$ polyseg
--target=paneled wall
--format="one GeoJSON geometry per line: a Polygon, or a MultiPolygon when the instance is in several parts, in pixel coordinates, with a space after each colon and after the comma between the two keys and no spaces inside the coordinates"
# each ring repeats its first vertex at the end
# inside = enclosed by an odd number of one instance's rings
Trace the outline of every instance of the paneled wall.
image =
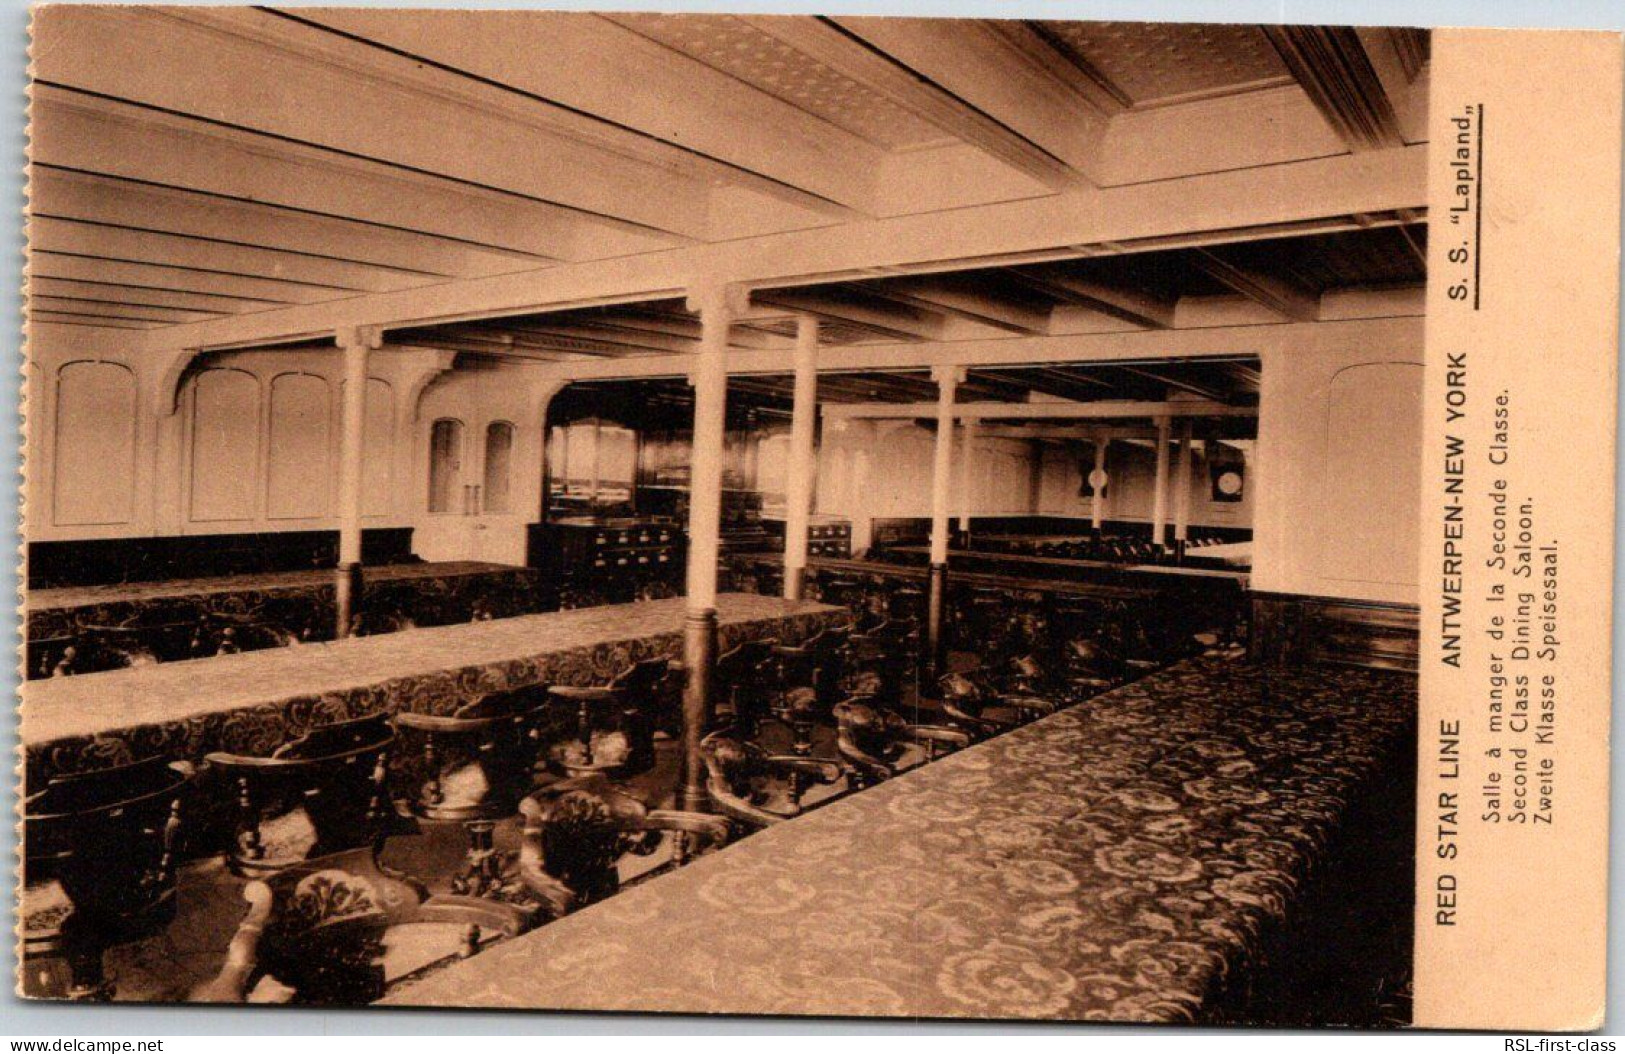
{"type": "MultiPolygon", "coordinates": [[[[46,541],[332,529],[342,380],[341,354],[334,350],[243,352],[200,357],[165,388],[163,368],[113,348],[65,344],[33,353],[28,369],[27,538],[46,541]]],[[[1207,502],[1207,473],[1197,465],[1192,523],[1233,525],[1250,514],[1255,532],[1254,587],[1262,591],[1405,604],[1416,602],[1422,321],[1408,318],[1294,328],[1290,346],[1260,328],[1263,382],[1258,433],[1242,503],[1226,507],[1207,502]]],[[[541,478],[541,416],[556,385],[527,366],[452,370],[448,352],[387,348],[375,354],[369,383],[365,491],[367,527],[413,527],[415,547],[427,558],[484,554],[489,560],[522,557],[522,525],[536,519],[541,478]],[[452,487],[480,487],[476,516],[457,503],[441,515],[426,512],[432,423],[444,416],[464,423],[452,487]],[[492,426],[512,426],[491,445],[492,426]]],[[[853,520],[855,546],[864,547],[871,518],[928,516],[934,432],[913,422],[830,421],[823,430],[817,485],[818,510],[853,520]]],[[[1054,452],[1039,457],[1029,442],[980,438],[970,508],[976,515],[1087,514],[1087,500],[1078,498],[1077,459],[1054,452]]],[[[1142,516],[1151,451],[1124,446],[1114,457],[1113,520],[1142,516]]],[[[964,510],[956,464],[952,513],[964,510]]]]}
{"type": "Polygon", "coordinates": [[[427,559],[478,559],[517,564],[525,563],[527,525],[539,519],[543,473],[542,419],[552,387],[531,385],[523,368],[452,370],[436,376],[425,388],[416,408],[417,422],[411,455],[410,485],[401,488],[412,510],[415,552],[427,559]],[[431,478],[435,485],[431,501],[431,478]]]}
{"type": "Polygon", "coordinates": [[[55,488],[51,510],[52,522],[67,527],[132,525],[136,515],[135,493],[138,387],[136,373],[122,363],[82,360],[64,363],[57,372],[53,446],[58,452],[56,470],[63,483],[55,488]]]}
{"type": "MultiPolygon", "coordinates": [[[[932,509],[932,475],[936,432],[909,421],[857,420],[825,423],[819,457],[816,504],[817,511],[847,518],[854,523],[854,547],[867,547],[868,521],[877,518],[930,516],[932,509]]],[[[1025,441],[979,437],[973,451],[969,511],[975,515],[1024,515],[1036,511],[1037,484],[1033,445],[1025,441]]],[[[960,435],[955,437],[950,510],[957,518],[966,508],[960,460],[963,451],[960,435]]]]}
{"type": "MultiPolygon", "coordinates": [[[[1109,445],[1106,465],[1109,481],[1103,505],[1103,519],[1149,523],[1153,513],[1156,455],[1153,441],[1116,440],[1109,445]]],[[[1084,494],[1084,479],[1093,466],[1094,449],[1086,442],[1067,447],[1046,444],[1042,454],[1041,489],[1038,511],[1046,515],[1085,517],[1092,515],[1092,498],[1084,494]]],[[[1192,460],[1189,523],[1193,526],[1249,527],[1252,522],[1254,485],[1251,468],[1252,442],[1228,443],[1229,456],[1244,458],[1242,500],[1234,502],[1214,500],[1209,470],[1208,450],[1199,442],[1192,460]]],[[[1170,445],[1170,479],[1174,478],[1177,443],[1170,445]]],[[[1167,506],[1168,524],[1173,525],[1175,503],[1171,498],[1167,506]]]]}
{"type": "MultiPolygon", "coordinates": [[[[210,354],[192,359],[178,377],[166,377],[162,364],[103,347],[81,351],[70,345],[37,355],[28,372],[27,538],[39,542],[325,530],[336,529],[338,454],[344,383],[341,353],[328,349],[210,354]]],[[[366,528],[421,526],[426,516],[429,429],[449,400],[477,426],[479,441],[492,434],[495,457],[472,463],[492,507],[534,520],[539,497],[539,417],[549,385],[538,385],[526,369],[451,370],[452,356],[443,351],[387,347],[374,353],[367,385],[363,472],[363,511],[366,528]],[[469,408],[488,405],[492,412],[470,413],[469,408]]]]}
{"type": "Polygon", "coordinates": [[[1419,567],[1418,515],[1421,481],[1422,323],[1418,320],[1398,320],[1375,340],[1369,331],[1329,328],[1319,341],[1280,351],[1264,360],[1256,466],[1248,485],[1256,491],[1253,588],[1266,592],[1416,604],[1419,567]]]}

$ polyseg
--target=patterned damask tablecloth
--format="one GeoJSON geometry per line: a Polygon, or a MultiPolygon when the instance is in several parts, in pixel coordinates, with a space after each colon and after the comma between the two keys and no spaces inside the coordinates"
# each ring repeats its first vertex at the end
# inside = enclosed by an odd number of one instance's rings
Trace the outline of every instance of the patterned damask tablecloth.
{"type": "MultiPolygon", "coordinates": [[[[195,760],[211,750],[264,753],[318,725],[384,710],[410,709],[444,714],[491,691],[540,683],[572,685],[602,684],[635,660],[680,654],[684,601],[675,598],[398,632],[32,682],[22,685],[21,738],[25,750],[28,786],[37,787],[50,775],[111,766],[156,755],[195,760]]],[[[752,595],[724,594],[718,597],[719,638],[723,649],[749,638],[776,637],[793,644],[823,625],[847,619],[845,611],[825,605],[752,595]]]]}
{"type": "Polygon", "coordinates": [[[1289,673],[1207,659],[1190,661],[771,829],[414,984],[385,1000],[396,1004],[715,1013],[1194,1021],[1231,971],[1238,971],[1309,875],[1352,798],[1376,778],[1414,724],[1415,680],[1373,671],[1323,669],[1289,673]]]}

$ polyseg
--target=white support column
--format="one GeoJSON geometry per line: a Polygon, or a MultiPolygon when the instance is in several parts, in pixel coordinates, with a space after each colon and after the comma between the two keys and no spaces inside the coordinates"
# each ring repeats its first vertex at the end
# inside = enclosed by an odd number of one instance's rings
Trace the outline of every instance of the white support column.
{"type": "Polygon", "coordinates": [[[974,470],[975,449],[979,431],[979,421],[967,418],[962,424],[962,440],[960,474],[960,503],[959,526],[961,532],[968,535],[974,510],[974,493],[975,489],[974,470]]]}
{"type": "Polygon", "coordinates": [[[570,451],[569,438],[571,426],[565,425],[558,428],[559,441],[556,456],[556,464],[559,476],[560,495],[567,495],[569,490],[569,461],[570,451]]]}
{"type": "Polygon", "coordinates": [[[783,594],[787,599],[799,600],[802,596],[807,558],[807,546],[814,482],[814,445],[817,410],[817,352],[821,323],[816,316],[802,315],[798,320],[794,358],[794,397],[786,491],[786,525],[784,559],[783,594]]]}
{"type": "Polygon", "coordinates": [[[954,428],[954,408],[956,389],[963,377],[964,369],[956,367],[939,367],[933,370],[933,376],[938,386],[932,493],[932,518],[930,552],[930,562],[934,565],[945,565],[948,558],[948,527],[951,499],[951,471],[954,428]]]}
{"type": "Polygon", "coordinates": [[[1157,417],[1157,444],[1155,468],[1154,499],[1152,515],[1152,540],[1155,545],[1165,548],[1168,511],[1169,469],[1169,448],[1171,428],[1171,419],[1165,415],[1157,417]]]}
{"type": "Polygon", "coordinates": [[[738,287],[718,286],[693,290],[688,299],[689,310],[699,312],[702,330],[692,376],[695,398],[689,502],[688,546],[686,576],[687,609],[684,625],[683,765],[678,798],[681,809],[704,810],[708,801],[700,742],[709,724],[712,707],[712,689],[717,647],[717,615],[716,610],[727,384],[726,356],[731,322],[747,305],[747,293],[738,287]]]}
{"type": "Polygon", "coordinates": [[[1193,440],[1191,419],[1185,419],[1181,424],[1178,453],[1177,469],[1174,482],[1174,539],[1177,546],[1187,541],[1191,506],[1193,440]]]}
{"type": "Polygon", "coordinates": [[[335,339],[344,356],[344,385],[342,409],[339,481],[339,546],[335,582],[335,637],[350,636],[361,605],[362,493],[367,383],[370,352],[381,346],[381,333],[372,327],[353,327],[337,330],[335,339]]]}
{"type": "Polygon", "coordinates": [[[596,417],[592,421],[591,438],[590,472],[588,484],[588,499],[590,505],[597,506],[601,487],[601,477],[602,421],[596,417]]]}
{"type": "Polygon", "coordinates": [[[950,490],[956,387],[965,378],[962,367],[937,367],[932,372],[938,386],[932,496],[932,515],[927,623],[927,645],[924,656],[928,669],[928,684],[932,686],[945,671],[947,580],[949,541],[950,490]]]}
{"type": "Polygon", "coordinates": [[[1104,484],[1109,485],[1106,473],[1107,458],[1110,440],[1106,437],[1099,437],[1094,442],[1094,464],[1092,476],[1091,525],[1094,532],[1099,533],[1103,525],[1104,501],[1104,484]]]}

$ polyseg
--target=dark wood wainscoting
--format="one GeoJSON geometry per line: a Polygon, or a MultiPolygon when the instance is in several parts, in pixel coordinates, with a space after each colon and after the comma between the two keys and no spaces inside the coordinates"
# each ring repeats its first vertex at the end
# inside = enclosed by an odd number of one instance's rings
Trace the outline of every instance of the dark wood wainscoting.
{"type": "Polygon", "coordinates": [[[1250,653],[1255,661],[1270,665],[1297,665],[1320,662],[1416,672],[1419,647],[1419,609],[1412,605],[1295,594],[1253,592],[1250,653]]]}
{"type": "MultiPolygon", "coordinates": [[[[171,536],[29,543],[27,588],[42,589],[302,570],[334,566],[338,552],[337,530],[171,536]]],[[[368,566],[413,562],[411,527],[365,528],[362,538],[362,562],[368,566]]]]}

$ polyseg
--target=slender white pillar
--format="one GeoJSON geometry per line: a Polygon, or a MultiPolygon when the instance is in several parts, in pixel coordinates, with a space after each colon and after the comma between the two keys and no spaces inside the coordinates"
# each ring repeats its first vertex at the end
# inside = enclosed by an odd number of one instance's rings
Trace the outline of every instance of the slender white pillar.
{"type": "Polygon", "coordinates": [[[595,417],[592,424],[591,439],[590,473],[588,487],[589,502],[594,506],[598,501],[601,485],[601,469],[602,429],[601,420],[595,417]]]}
{"type": "Polygon", "coordinates": [[[1178,452],[1177,470],[1175,474],[1174,527],[1174,538],[1177,544],[1187,540],[1191,505],[1193,443],[1191,420],[1187,417],[1181,424],[1178,452]]]}
{"type": "Polygon", "coordinates": [[[691,611],[714,609],[720,534],[721,490],[723,474],[727,380],[726,355],[730,322],[736,311],[725,291],[718,288],[690,298],[690,309],[700,311],[702,327],[700,346],[694,358],[692,381],[695,394],[689,509],[689,548],[687,572],[688,607],[691,611]]]}
{"type": "Polygon", "coordinates": [[[1110,440],[1106,438],[1100,438],[1094,441],[1094,460],[1091,505],[1091,528],[1098,533],[1103,525],[1104,501],[1104,487],[1098,484],[1105,479],[1108,449],[1110,440]]]}
{"type": "Polygon", "coordinates": [[[381,345],[380,332],[369,327],[339,329],[334,337],[344,356],[344,386],[342,407],[338,505],[339,509],[339,544],[335,583],[335,636],[344,637],[350,634],[360,607],[362,534],[362,493],[367,381],[370,352],[381,345]]]}
{"type": "Polygon", "coordinates": [[[794,358],[794,394],[786,491],[786,521],[783,595],[789,599],[801,599],[807,558],[807,545],[813,494],[817,382],[816,365],[820,323],[815,316],[801,315],[798,320],[794,358]]]}
{"type": "Polygon", "coordinates": [[[701,321],[700,347],[694,357],[692,380],[695,399],[689,502],[688,547],[686,575],[687,610],[684,623],[683,763],[678,798],[680,809],[703,810],[709,805],[701,740],[710,722],[717,643],[717,591],[727,380],[726,356],[731,320],[744,308],[745,292],[737,287],[721,286],[691,291],[688,308],[699,313],[701,321]]]}
{"type": "Polygon", "coordinates": [[[957,386],[963,379],[964,369],[956,367],[937,367],[932,373],[938,385],[937,424],[933,469],[932,515],[927,623],[927,645],[924,656],[928,675],[926,684],[934,687],[946,670],[946,632],[948,537],[955,395],[957,386]]]}
{"type": "Polygon", "coordinates": [[[958,384],[963,378],[963,369],[956,367],[936,367],[933,372],[938,388],[932,494],[932,518],[930,552],[930,562],[935,565],[946,564],[948,557],[948,526],[951,499],[950,495],[955,393],[958,384]]]}
{"type": "Polygon", "coordinates": [[[1152,515],[1152,542],[1165,548],[1168,511],[1169,469],[1169,452],[1171,420],[1167,415],[1157,418],[1157,442],[1153,508],[1152,515]]]}
{"type": "Polygon", "coordinates": [[[962,532],[969,532],[974,508],[974,458],[980,423],[975,419],[967,419],[962,422],[962,442],[960,472],[960,504],[959,527],[962,532]]]}
{"type": "Polygon", "coordinates": [[[560,495],[568,495],[570,479],[569,472],[569,438],[571,426],[566,425],[555,428],[558,438],[557,448],[555,454],[555,467],[558,474],[558,481],[560,495]]]}

